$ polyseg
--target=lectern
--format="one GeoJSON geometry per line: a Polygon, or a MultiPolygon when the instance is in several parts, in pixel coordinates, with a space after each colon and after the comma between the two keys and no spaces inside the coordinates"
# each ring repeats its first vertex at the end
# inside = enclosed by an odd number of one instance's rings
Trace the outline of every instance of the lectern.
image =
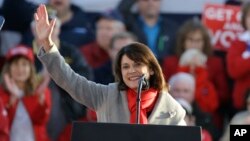
{"type": "Polygon", "coordinates": [[[73,127],[71,141],[201,141],[201,128],[197,126],[179,126],[159,125],[149,125],[127,124],[105,123],[92,123],[78,122],[74,122],[73,127]]]}

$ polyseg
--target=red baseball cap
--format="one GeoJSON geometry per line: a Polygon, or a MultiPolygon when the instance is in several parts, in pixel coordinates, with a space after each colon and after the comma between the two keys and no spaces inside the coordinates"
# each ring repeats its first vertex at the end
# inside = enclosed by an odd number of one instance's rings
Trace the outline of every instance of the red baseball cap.
{"type": "Polygon", "coordinates": [[[6,57],[7,61],[8,61],[14,57],[17,56],[22,56],[26,58],[33,63],[34,63],[34,55],[32,49],[24,45],[19,45],[15,47],[10,49],[9,50],[6,57]]]}

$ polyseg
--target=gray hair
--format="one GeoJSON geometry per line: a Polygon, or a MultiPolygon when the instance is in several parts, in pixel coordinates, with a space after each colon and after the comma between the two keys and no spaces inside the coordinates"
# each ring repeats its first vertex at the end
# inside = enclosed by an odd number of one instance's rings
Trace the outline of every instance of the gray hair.
{"type": "Polygon", "coordinates": [[[187,82],[192,85],[193,89],[195,89],[195,81],[194,77],[190,74],[188,73],[180,72],[172,76],[169,80],[170,89],[171,91],[171,87],[178,81],[183,81],[187,82]]]}
{"type": "Polygon", "coordinates": [[[131,39],[136,42],[137,40],[137,38],[133,33],[129,32],[122,32],[115,34],[112,38],[110,43],[110,47],[111,49],[114,48],[114,43],[116,40],[123,39],[131,39]]]}
{"type": "Polygon", "coordinates": [[[248,111],[241,111],[243,112],[236,113],[231,120],[224,133],[220,140],[221,141],[229,141],[230,139],[230,125],[246,125],[250,123],[246,123],[246,119],[250,117],[250,112],[248,111]]]}
{"type": "Polygon", "coordinates": [[[250,118],[250,112],[248,111],[243,111],[241,112],[240,112],[236,114],[235,114],[230,123],[232,125],[236,125],[234,124],[239,125],[240,124],[241,125],[248,124],[245,122],[245,118],[246,120],[249,116],[250,118]]]}

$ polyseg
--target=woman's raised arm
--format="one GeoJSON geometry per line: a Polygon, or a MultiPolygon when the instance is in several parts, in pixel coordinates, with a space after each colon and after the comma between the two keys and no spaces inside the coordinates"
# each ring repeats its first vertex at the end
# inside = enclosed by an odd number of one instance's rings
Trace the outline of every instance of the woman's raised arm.
{"type": "Polygon", "coordinates": [[[88,107],[96,110],[101,106],[108,96],[107,97],[108,90],[108,86],[95,83],[91,81],[88,81],[85,77],[81,76],[73,71],[67,63],[66,65],[64,58],[60,54],[56,46],[53,42],[51,38],[51,34],[52,34],[55,23],[55,19],[49,22],[47,12],[45,5],[40,5],[37,10],[34,16],[36,23],[36,30],[40,44],[43,46],[40,48],[38,53],[38,57],[47,69],[49,73],[52,78],[58,85],[69,93],[72,97],[74,99],[80,103],[88,107]]]}

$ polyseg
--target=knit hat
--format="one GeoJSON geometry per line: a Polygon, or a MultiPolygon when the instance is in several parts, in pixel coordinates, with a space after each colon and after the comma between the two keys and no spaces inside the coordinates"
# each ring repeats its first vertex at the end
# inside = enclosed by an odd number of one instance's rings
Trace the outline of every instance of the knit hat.
{"type": "Polygon", "coordinates": [[[34,63],[34,55],[32,49],[24,45],[19,45],[15,47],[10,49],[9,50],[6,57],[7,61],[11,60],[13,57],[18,56],[22,56],[26,58],[33,63],[34,63]]]}

